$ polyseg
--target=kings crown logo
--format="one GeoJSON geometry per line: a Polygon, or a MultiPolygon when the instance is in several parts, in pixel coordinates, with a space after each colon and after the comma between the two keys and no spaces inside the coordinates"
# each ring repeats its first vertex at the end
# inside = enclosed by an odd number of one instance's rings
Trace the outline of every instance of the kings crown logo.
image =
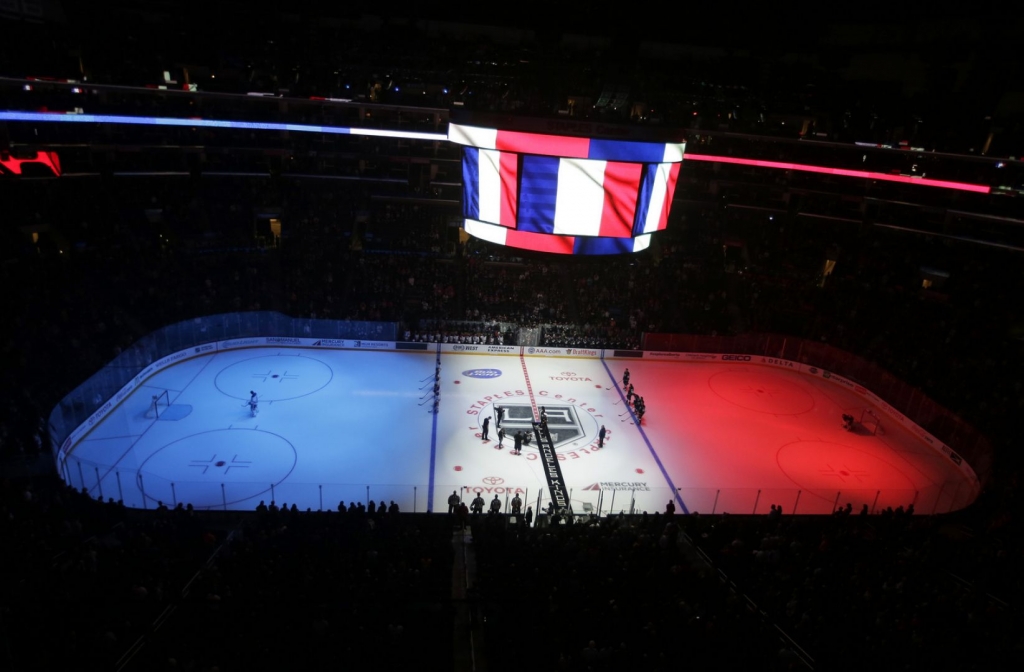
{"type": "MultiPolygon", "coordinates": [[[[548,429],[555,449],[585,437],[585,433],[575,407],[567,405],[543,405],[547,420],[548,429]]],[[[532,434],[534,421],[533,408],[526,404],[500,404],[506,410],[502,425],[509,437],[519,430],[532,434]]]]}

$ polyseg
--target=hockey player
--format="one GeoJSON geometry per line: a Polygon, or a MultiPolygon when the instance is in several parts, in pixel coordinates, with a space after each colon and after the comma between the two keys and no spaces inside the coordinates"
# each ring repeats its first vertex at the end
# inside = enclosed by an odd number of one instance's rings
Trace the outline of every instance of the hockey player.
{"type": "Polygon", "coordinates": [[[248,404],[252,416],[255,417],[258,412],[258,396],[255,391],[251,391],[250,394],[251,395],[248,404]]]}

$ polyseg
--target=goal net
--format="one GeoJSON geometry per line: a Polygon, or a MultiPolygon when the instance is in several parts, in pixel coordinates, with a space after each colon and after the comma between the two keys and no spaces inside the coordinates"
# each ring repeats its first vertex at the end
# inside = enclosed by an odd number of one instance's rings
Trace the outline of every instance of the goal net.
{"type": "Polygon", "coordinates": [[[151,419],[159,419],[161,415],[165,412],[170,405],[168,390],[163,390],[158,393],[152,395],[148,411],[146,413],[146,418],[151,419]]]}
{"type": "Polygon", "coordinates": [[[874,435],[884,434],[884,432],[879,418],[875,411],[866,407],[861,413],[860,424],[869,434],[874,435]]]}

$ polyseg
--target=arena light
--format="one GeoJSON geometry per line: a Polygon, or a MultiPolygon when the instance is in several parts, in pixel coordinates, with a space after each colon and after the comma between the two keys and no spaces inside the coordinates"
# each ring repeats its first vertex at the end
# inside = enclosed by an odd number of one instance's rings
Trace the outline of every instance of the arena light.
{"type": "Polygon", "coordinates": [[[361,128],[263,122],[255,122],[190,118],[144,117],[117,115],[77,114],[54,112],[43,113],[39,112],[0,111],[0,120],[5,121],[88,123],[189,127],[281,131],[329,134],[342,134],[438,141],[447,139],[448,134],[361,128]]]}
{"type": "Polygon", "coordinates": [[[48,151],[39,151],[34,157],[28,158],[13,157],[9,155],[5,156],[0,156],[0,175],[7,173],[18,175],[23,175],[23,167],[27,164],[38,164],[46,167],[57,177],[61,176],[61,170],[59,158],[56,152],[48,151]]]}
{"type": "Polygon", "coordinates": [[[687,160],[743,165],[767,168],[799,171],[893,182],[935,187],[986,194],[991,193],[991,187],[984,185],[890,174],[868,171],[845,169],[811,165],[720,156],[695,154],[687,152],[686,156],[687,160]]]}

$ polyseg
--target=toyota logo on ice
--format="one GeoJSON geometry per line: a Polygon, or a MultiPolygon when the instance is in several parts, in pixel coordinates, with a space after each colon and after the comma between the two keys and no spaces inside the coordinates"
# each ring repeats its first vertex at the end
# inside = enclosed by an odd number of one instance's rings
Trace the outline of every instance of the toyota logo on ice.
{"type": "Polygon", "coordinates": [[[500,485],[504,483],[504,479],[499,477],[486,477],[481,480],[484,484],[493,486],[500,485]]]}

